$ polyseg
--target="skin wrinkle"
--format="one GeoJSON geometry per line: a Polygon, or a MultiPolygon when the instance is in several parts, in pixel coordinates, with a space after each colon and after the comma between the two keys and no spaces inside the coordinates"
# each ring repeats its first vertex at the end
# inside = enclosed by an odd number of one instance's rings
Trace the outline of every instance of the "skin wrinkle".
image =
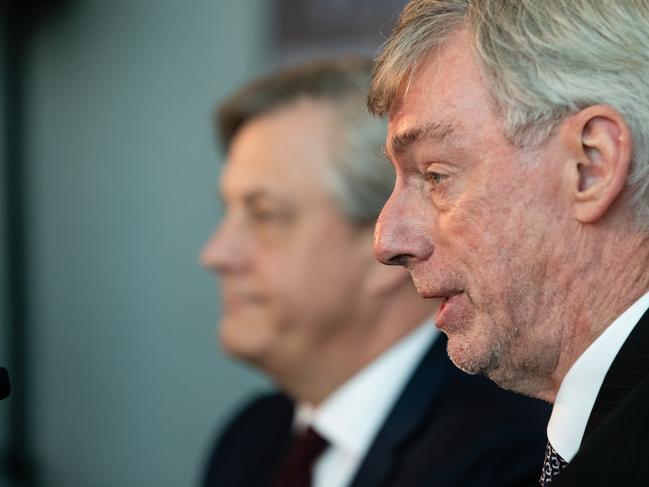
{"type": "Polygon", "coordinates": [[[452,124],[442,124],[435,122],[430,122],[422,126],[412,128],[400,133],[395,134],[392,138],[389,148],[391,148],[386,150],[386,154],[393,152],[396,154],[404,154],[410,147],[416,143],[420,143],[425,141],[431,143],[442,143],[455,133],[456,130],[452,124]]]}
{"type": "MultiPolygon", "coordinates": [[[[525,282],[523,286],[510,285],[500,294],[493,296],[492,299],[504,302],[508,311],[506,314],[512,317],[512,328],[505,329],[505,334],[498,347],[493,351],[491,360],[482,366],[481,372],[491,376],[500,377],[498,381],[506,387],[513,387],[509,384],[515,380],[515,376],[511,375],[508,370],[498,371],[498,361],[502,357],[504,348],[515,343],[521,335],[521,329],[518,323],[524,323],[524,316],[518,316],[522,305],[524,309],[532,308],[532,314],[538,314],[534,310],[535,298],[535,291],[539,286],[542,276],[548,272],[542,268],[536,270],[531,274],[540,276],[537,280],[530,282],[525,282]]],[[[547,231],[543,230],[539,236],[525,235],[523,226],[516,237],[511,239],[512,248],[499,248],[499,252],[494,255],[493,262],[488,263],[485,268],[499,267],[514,268],[524,266],[529,257],[528,255],[516,256],[516,250],[517,242],[535,241],[542,242],[547,240],[546,235],[547,231]]],[[[475,218],[464,216],[469,225],[478,225],[485,219],[485,215],[480,215],[478,209],[487,203],[476,202],[475,218]]],[[[485,282],[489,280],[489,276],[479,267],[471,270],[478,275],[478,281],[485,282]]],[[[469,254],[477,252],[481,245],[477,242],[468,247],[465,260],[469,260],[469,254]]],[[[487,234],[487,238],[492,237],[488,245],[489,248],[498,248],[499,242],[497,236],[487,234]]],[[[513,213],[510,208],[505,207],[496,212],[501,216],[513,213]]],[[[528,374],[536,368],[523,363],[523,371],[528,374]]],[[[496,323],[500,320],[498,316],[488,312],[492,322],[496,323]]],[[[506,193],[514,189],[510,187],[504,187],[502,192],[506,193]]],[[[537,247],[536,252],[541,253],[546,252],[542,247],[537,247]]],[[[529,202],[521,206],[527,206],[533,203],[529,202]]],[[[509,220],[516,222],[510,215],[509,220]]],[[[541,307],[537,302],[536,309],[541,307]]],[[[514,270],[514,274],[519,273],[514,270]]]]}
{"type": "MultiPolygon", "coordinates": [[[[410,128],[432,123],[441,125],[450,120],[457,124],[458,117],[477,126],[458,141],[451,135],[442,141],[433,142],[415,139],[399,154],[392,150],[397,174],[395,192],[386,207],[396,220],[402,207],[410,221],[398,223],[379,221],[378,230],[398,238],[405,233],[403,249],[414,248],[405,262],[421,294],[425,296],[458,289],[466,292],[445,330],[449,336],[449,356],[462,368],[473,373],[484,373],[504,387],[552,401],[565,372],[590,341],[586,329],[604,322],[601,315],[572,329],[565,325],[581,322],[581,303],[610,302],[610,296],[591,295],[587,292],[608,276],[590,272],[592,281],[575,282],[575,269],[585,268],[600,239],[590,237],[581,243],[574,238],[582,224],[573,221],[563,175],[564,163],[570,157],[561,142],[559,129],[541,149],[527,150],[515,147],[508,141],[486,99],[485,83],[479,71],[464,65],[472,56],[458,57],[459,35],[456,43],[440,54],[439,65],[460,65],[440,73],[435,67],[421,72],[390,114],[388,141],[395,140],[392,134],[407,133],[410,128]],[[450,177],[443,190],[429,192],[415,156],[422,144],[433,145],[432,152],[462,168],[450,177]],[[573,243],[584,245],[584,251],[575,255],[573,243]],[[476,86],[482,86],[482,92],[476,92],[476,86]]],[[[381,237],[375,239],[379,247],[383,245],[381,237]]]]}
{"type": "Polygon", "coordinates": [[[457,148],[445,141],[409,141],[415,148],[393,153],[398,185],[379,219],[374,251],[383,262],[401,262],[409,269],[420,293],[426,296],[462,287],[467,295],[450,306],[451,316],[442,328],[449,336],[449,355],[461,368],[486,375],[508,388],[553,402],[563,377],[580,355],[625,309],[649,289],[649,249],[646,170],[646,96],[647,46],[645,4],[557,0],[557,6],[531,0],[504,2],[485,0],[458,4],[454,22],[462,18],[461,5],[467,5],[466,22],[430,51],[415,49],[437,41],[435,30],[445,25],[441,2],[412,2],[405,8],[400,24],[379,57],[368,101],[370,110],[389,119],[389,137],[420,125],[452,123],[466,130],[457,148]],[[418,152],[463,168],[448,175],[441,191],[429,188],[418,152]],[[588,134],[588,126],[570,126],[569,119],[583,120],[594,113],[601,133],[588,134]],[[431,150],[421,150],[421,144],[438,146],[431,150]],[[601,181],[603,189],[587,191],[601,181]]]}

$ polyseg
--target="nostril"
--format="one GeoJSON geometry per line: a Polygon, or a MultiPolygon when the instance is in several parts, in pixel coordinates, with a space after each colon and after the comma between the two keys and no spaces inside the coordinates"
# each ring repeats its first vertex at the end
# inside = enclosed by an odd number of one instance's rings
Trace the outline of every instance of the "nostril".
{"type": "Polygon", "coordinates": [[[388,265],[397,265],[406,266],[408,262],[408,261],[413,257],[406,254],[398,254],[386,260],[384,263],[388,265]]]}

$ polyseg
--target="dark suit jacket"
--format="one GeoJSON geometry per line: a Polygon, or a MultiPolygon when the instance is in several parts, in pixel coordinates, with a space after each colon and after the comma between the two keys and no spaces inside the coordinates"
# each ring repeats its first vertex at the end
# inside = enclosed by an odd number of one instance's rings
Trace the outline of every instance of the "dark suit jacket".
{"type": "MultiPolygon", "coordinates": [[[[546,441],[546,427],[549,411],[547,404],[502,390],[486,379],[465,374],[452,365],[446,354],[446,338],[440,335],[424,357],[376,437],[354,478],[351,487],[401,486],[405,487],[438,486],[485,487],[535,485],[539,478],[546,441]]],[[[290,443],[294,409],[292,401],[278,393],[264,396],[253,401],[231,422],[217,443],[209,459],[203,485],[207,487],[246,487],[267,486],[290,443]]]]}
{"type": "Polygon", "coordinates": [[[557,486],[649,486],[649,310],[643,316],[627,339],[614,361],[605,378],[593,408],[579,452],[558,478],[557,486]]]}

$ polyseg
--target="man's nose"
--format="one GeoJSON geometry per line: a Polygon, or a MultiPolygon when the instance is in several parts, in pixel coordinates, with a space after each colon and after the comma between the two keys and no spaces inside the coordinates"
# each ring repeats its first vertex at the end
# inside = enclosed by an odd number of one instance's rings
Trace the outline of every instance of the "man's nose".
{"type": "Polygon", "coordinates": [[[226,217],[205,244],[200,254],[200,262],[204,268],[220,273],[236,270],[242,267],[245,261],[244,254],[244,250],[245,246],[238,229],[236,225],[226,217]]]}
{"type": "Polygon", "coordinates": [[[203,267],[210,270],[216,271],[218,260],[218,229],[213,232],[213,233],[204,245],[200,253],[200,262],[203,267]]]}
{"type": "Polygon", "coordinates": [[[418,195],[409,195],[408,189],[400,189],[396,187],[380,213],[375,229],[374,240],[374,254],[379,261],[387,265],[406,265],[410,263],[426,260],[433,253],[433,246],[430,231],[432,227],[432,214],[423,200],[418,200],[418,195]]]}

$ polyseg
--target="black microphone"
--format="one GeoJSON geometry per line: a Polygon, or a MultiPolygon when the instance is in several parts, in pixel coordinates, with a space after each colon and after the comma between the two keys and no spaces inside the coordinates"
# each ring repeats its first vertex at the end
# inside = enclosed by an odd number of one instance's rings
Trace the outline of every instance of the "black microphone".
{"type": "Polygon", "coordinates": [[[9,375],[7,369],[4,367],[0,367],[0,400],[7,398],[10,394],[11,389],[9,375]]]}

